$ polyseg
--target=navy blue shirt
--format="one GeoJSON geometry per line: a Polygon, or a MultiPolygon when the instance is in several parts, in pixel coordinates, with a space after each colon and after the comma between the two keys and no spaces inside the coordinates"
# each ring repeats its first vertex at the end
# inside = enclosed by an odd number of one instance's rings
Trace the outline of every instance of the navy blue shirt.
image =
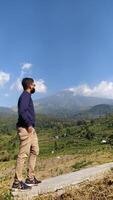
{"type": "Polygon", "coordinates": [[[31,93],[27,92],[28,91],[23,91],[23,92],[19,98],[18,103],[18,118],[17,127],[23,127],[28,128],[26,127],[33,126],[34,128],[35,124],[35,114],[33,102],[31,97],[31,93]]]}

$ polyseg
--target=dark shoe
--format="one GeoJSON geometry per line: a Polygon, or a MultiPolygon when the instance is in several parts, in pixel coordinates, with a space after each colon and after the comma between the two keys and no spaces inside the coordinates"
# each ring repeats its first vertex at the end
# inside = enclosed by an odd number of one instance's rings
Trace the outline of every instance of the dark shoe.
{"type": "Polygon", "coordinates": [[[27,178],[25,182],[28,186],[32,186],[37,185],[42,182],[40,181],[42,180],[37,180],[34,176],[34,179],[27,178]]]}
{"type": "Polygon", "coordinates": [[[12,186],[12,190],[19,190],[17,189],[22,190],[28,190],[32,188],[33,187],[28,186],[27,184],[22,181],[14,181],[13,185],[12,186]]]}

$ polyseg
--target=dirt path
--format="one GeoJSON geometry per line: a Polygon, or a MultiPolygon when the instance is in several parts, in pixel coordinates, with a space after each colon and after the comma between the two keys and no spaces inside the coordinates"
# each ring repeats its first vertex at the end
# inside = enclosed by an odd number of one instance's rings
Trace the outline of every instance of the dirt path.
{"type": "Polygon", "coordinates": [[[53,192],[64,189],[64,188],[69,186],[76,185],[85,181],[90,180],[95,178],[95,180],[98,176],[102,176],[102,173],[106,172],[106,171],[111,169],[112,167],[113,169],[113,162],[109,163],[108,163],[100,165],[93,167],[88,168],[79,170],[80,171],[73,172],[66,174],[55,177],[49,178],[42,181],[42,183],[37,186],[32,187],[32,190],[28,191],[20,192],[19,191],[13,192],[14,199],[17,200],[31,200],[33,196],[34,197],[37,196],[40,194],[45,194],[49,192],[53,192]]]}

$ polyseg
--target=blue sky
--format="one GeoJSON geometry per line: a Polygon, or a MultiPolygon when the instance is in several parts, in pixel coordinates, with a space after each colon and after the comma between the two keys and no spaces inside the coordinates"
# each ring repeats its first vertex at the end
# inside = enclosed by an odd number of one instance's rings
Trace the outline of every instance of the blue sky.
{"type": "Polygon", "coordinates": [[[5,0],[0,2],[0,106],[10,106],[15,105],[21,92],[20,83],[21,79],[26,76],[31,76],[36,80],[37,86],[37,92],[33,98],[36,99],[50,95],[64,89],[72,90],[76,94],[81,94],[89,96],[98,96],[110,98],[113,98],[113,21],[113,0],[18,0],[5,0]]]}

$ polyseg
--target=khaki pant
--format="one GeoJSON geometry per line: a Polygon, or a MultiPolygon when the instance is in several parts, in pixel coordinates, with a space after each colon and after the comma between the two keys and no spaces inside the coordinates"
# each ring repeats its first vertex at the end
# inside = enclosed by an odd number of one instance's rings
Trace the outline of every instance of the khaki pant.
{"type": "Polygon", "coordinates": [[[34,176],[35,175],[34,170],[35,168],[37,155],[39,154],[39,149],[38,138],[36,132],[34,128],[33,129],[32,133],[28,133],[27,129],[25,128],[19,127],[17,130],[17,134],[18,132],[20,142],[19,151],[16,164],[15,175],[15,179],[21,181],[23,180],[22,174],[24,166],[24,161],[25,163],[26,157],[30,158],[28,160],[28,167],[27,176],[32,179],[34,176]]]}

